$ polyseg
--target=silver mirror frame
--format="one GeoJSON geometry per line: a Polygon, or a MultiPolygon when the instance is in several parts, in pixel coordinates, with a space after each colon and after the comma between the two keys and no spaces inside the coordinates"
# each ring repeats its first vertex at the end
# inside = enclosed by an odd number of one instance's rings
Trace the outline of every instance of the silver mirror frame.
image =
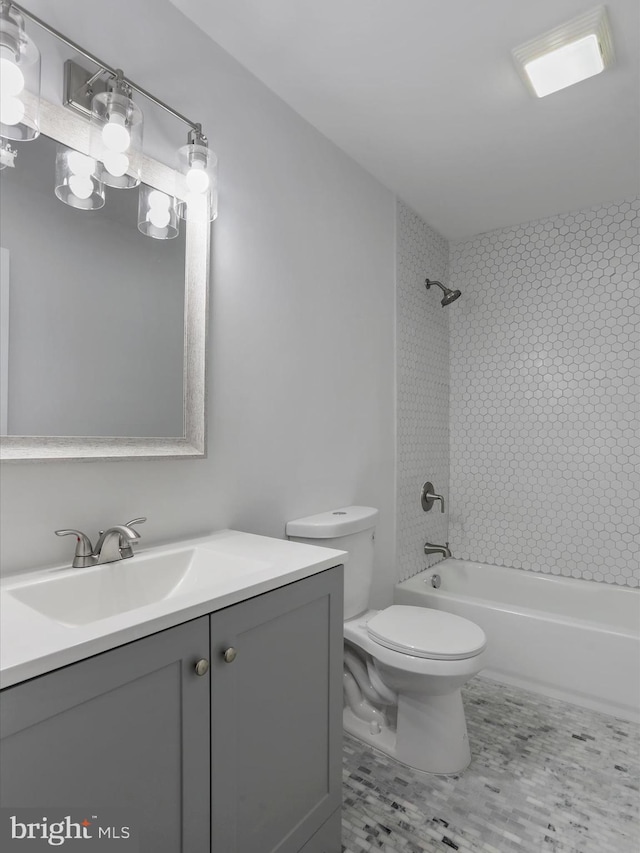
{"type": "MultiPolygon", "coordinates": [[[[185,301],[183,411],[184,432],[182,437],[168,438],[9,436],[0,437],[0,461],[49,461],[182,458],[204,457],[206,453],[206,359],[210,241],[211,223],[184,222],[182,227],[187,227],[185,255],[185,301]]],[[[65,108],[40,99],[40,129],[43,134],[85,154],[89,154],[89,122],[65,108]]],[[[174,171],[160,162],[145,156],[142,165],[142,181],[173,195],[174,171]]]]}

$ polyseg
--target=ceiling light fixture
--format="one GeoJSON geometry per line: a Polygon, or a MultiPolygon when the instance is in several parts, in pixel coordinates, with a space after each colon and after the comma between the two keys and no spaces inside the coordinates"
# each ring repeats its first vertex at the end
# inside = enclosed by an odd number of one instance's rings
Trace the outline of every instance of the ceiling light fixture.
{"type": "Polygon", "coordinates": [[[543,97],[596,75],[612,64],[614,57],[613,45],[605,6],[600,6],[516,48],[512,52],[520,73],[530,90],[538,97],[543,97]]]}

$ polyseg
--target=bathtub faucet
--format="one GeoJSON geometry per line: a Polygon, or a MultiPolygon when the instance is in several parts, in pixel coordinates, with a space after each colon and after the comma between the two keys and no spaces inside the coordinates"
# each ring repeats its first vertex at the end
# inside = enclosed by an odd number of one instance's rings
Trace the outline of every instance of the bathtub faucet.
{"type": "Polygon", "coordinates": [[[452,557],[448,542],[445,543],[445,546],[442,546],[427,542],[424,547],[424,553],[427,555],[437,553],[441,553],[444,558],[448,558],[452,557]]]}

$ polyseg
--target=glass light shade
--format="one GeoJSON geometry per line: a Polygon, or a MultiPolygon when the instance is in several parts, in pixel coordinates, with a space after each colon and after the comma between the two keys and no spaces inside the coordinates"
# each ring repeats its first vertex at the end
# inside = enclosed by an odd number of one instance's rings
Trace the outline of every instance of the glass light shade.
{"type": "Polygon", "coordinates": [[[612,65],[615,59],[612,37],[606,7],[602,5],[588,11],[513,49],[512,53],[518,70],[530,91],[538,97],[543,97],[599,74],[612,65]]]}
{"type": "Polygon", "coordinates": [[[55,179],[55,193],[56,197],[71,207],[83,210],[96,210],[102,208],[105,203],[105,192],[103,184],[96,178],[94,173],[97,165],[95,159],[58,144],[56,156],[55,179]]]}
{"type": "Polygon", "coordinates": [[[127,96],[114,91],[110,91],[95,95],[92,101],[90,140],[91,155],[98,163],[97,176],[101,182],[109,186],[119,188],[131,188],[140,184],[142,152],[143,124],[143,114],[139,107],[127,96]]]}
{"type": "Polygon", "coordinates": [[[591,34],[583,38],[563,46],[541,56],[525,65],[525,70],[538,97],[543,97],[593,76],[603,71],[605,66],[596,35],[591,34]]]}
{"type": "Polygon", "coordinates": [[[40,53],[36,45],[25,33],[23,16],[12,6],[0,12],[0,136],[6,139],[18,141],[27,141],[35,139],[39,134],[40,66],[40,53]]]}
{"type": "Polygon", "coordinates": [[[198,144],[188,144],[178,149],[179,176],[177,180],[177,193],[180,199],[178,210],[180,218],[189,221],[197,221],[208,222],[212,221],[217,217],[218,209],[218,161],[216,155],[208,147],[198,144]]]}
{"type": "Polygon", "coordinates": [[[145,184],[141,184],[139,190],[138,219],[138,230],[146,236],[161,240],[172,239],[178,236],[179,230],[179,222],[175,197],[169,195],[145,184]]]}

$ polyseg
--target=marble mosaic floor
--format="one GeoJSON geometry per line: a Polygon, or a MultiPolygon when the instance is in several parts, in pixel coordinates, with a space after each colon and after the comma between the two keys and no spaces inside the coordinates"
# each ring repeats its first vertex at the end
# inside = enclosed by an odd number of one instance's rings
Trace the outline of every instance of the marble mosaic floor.
{"type": "Polygon", "coordinates": [[[343,853],[450,853],[457,850],[463,853],[640,853],[640,730],[639,726],[476,676],[462,691],[473,758],[470,767],[458,777],[433,776],[406,768],[345,734],[344,760],[343,853]]]}

